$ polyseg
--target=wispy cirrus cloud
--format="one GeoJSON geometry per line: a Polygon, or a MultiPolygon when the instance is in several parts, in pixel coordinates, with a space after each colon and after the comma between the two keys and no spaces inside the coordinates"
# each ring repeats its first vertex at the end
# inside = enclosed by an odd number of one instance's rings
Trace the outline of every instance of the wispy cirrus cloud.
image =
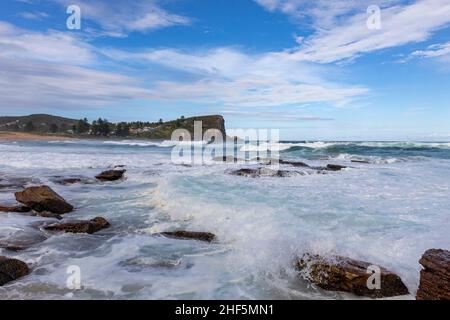
{"type": "Polygon", "coordinates": [[[49,0],[60,4],[66,7],[69,5],[75,4],[80,7],[83,17],[99,25],[103,30],[105,35],[120,37],[130,32],[146,32],[164,28],[182,25],[190,25],[191,19],[184,16],[171,13],[161,7],[158,1],[152,0],[136,0],[132,1],[122,0],[109,1],[103,0],[94,1],[84,0],[77,0],[75,3],[71,0],[49,0]]]}
{"type": "Polygon", "coordinates": [[[49,15],[45,12],[41,12],[37,11],[35,12],[31,12],[26,11],[24,12],[19,13],[19,14],[20,17],[31,20],[42,20],[49,17],[49,15]]]}
{"type": "Polygon", "coordinates": [[[418,50],[412,53],[412,56],[420,57],[425,58],[435,58],[450,55],[450,42],[445,43],[441,44],[436,44],[428,46],[426,50],[418,50]]]}
{"type": "Polygon", "coordinates": [[[341,84],[326,80],[324,76],[325,70],[308,63],[303,63],[294,59],[291,53],[283,51],[260,54],[249,54],[235,48],[226,47],[197,52],[188,53],[172,49],[149,50],[138,52],[127,52],[115,50],[108,50],[102,52],[113,59],[127,63],[131,62],[160,66],[188,74],[187,80],[175,79],[155,82],[152,94],[156,99],[171,100],[182,100],[205,104],[219,104],[238,107],[250,107],[273,106],[314,102],[328,102],[332,104],[342,104],[367,93],[368,89],[362,86],[341,84]]]}
{"type": "Polygon", "coordinates": [[[434,32],[448,26],[450,22],[450,2],[446,0],[421,0],[402,5],[395,1],[381,1],[381,18],[382,26],[380,30],[369,30],[366,24],[368,16],[366,11],[369,1],[319,1],[312,6],[301,0],[255,0],[270,10],[278,10],[291,15],[297,14],[311,18],[316,31],[302,42],[298,48],[294,48],[296,59],[320,63],[330,63],[348,59],[353,59],[363,54],[383,49],[396,47],[429,39],[434,32]],[[302,8],[306,8],[304,13],[300,13],[302,8]]]}
{"type": "Polygon", "coordinates": [[[147,98],[151,95],[140,85],[139,81],[127,76],[112,72],[100,71],[91,66],[99,64],[94,48],[71,34],[54,31],[42,32],[36,32],[20,29],[8,23],[0,22],[0,97],[0,107],[13,108],[54,108],[87,107],[101,106],[126,100],[147,98]]]}

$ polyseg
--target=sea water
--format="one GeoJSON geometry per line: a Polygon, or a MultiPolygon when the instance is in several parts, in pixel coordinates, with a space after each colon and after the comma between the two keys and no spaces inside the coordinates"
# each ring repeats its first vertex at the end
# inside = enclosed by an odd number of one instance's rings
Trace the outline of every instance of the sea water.
{"type": "MultiPolygon", "coordinates": [[[[350,294],[324,291],[300,278],[294,268],[295,258],[306,252],[324,255],[336,254],[367,261],[394,271],[403,279],[412,294],[401,298],[412,299],[418,286],[420,266],[418,261],[425,250],[432,248],[450,249],[450,143],[346,142],[283,142],[277,145],[282,159],[299,161],[318,166],[337,164],[348,166],[344,171],[286,177],[269,177],[253,178],[231,175],[232,171],[244,167],[258,167],[258,164],[227,164],[216,162],[192,166],[174,163],[171,158],[172,142],[140,141],[93,141],[73,140],[60,142],[0,142],[0,182],[20,178],[27,180],[28,185],[47,184],[77,208],[65,218],[86,219],[103,216],[111,223],[112,227],[92,235],[78,234],[50,234],[37,229],[37,223],[51,220],[12,213],[0,215],[0,241],[23,237],[43,237],[48,239],[18,253],[1,249],[0,255],[18,258],[29,263],[31,274],[0,288],[0,299],[332,299],[357,299],[350,294]],[[55,177],[79,176],[92,178],[100,172],[116,165],[127,165],[126,180],[106,183],[97,182],[64,186],[55,183],[55,177]],[[213,244],[161,237],[159,232],[184,230],[213,232],[219,240],[213,244]],[[67,284],[74,266],[79,269],[80,289],[75,289],[67,284]],[[369,163],[356,163],[351,160],[365,161],[369,163]]],[[[0,192],[0,204],[14,204],[14,189],[2,188],[0,192]]],[[[286,170],[302,169],[285,166],[286,170]]],[[[253,146],[267,149],[273,146],[253,146]]]]}

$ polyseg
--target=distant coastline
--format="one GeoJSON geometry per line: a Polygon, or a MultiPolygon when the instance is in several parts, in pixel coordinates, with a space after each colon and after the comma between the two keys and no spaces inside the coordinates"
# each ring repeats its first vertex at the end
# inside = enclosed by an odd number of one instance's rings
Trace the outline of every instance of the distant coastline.
{"type": "Polygon", "coordinates": [[[200,116],[188,118],[182,116],[176,120],[164,121],[161,119],[157,122],[145,122],[141,121],[112,123],[105,119],[94,120],[91,124],[86,118],[78,120],[44,114],[36,114],[34,115],[11,117],[0,117],[0,133],[3,133],[0,140],[22,140],[77,139],[131,139],[154,140],[170,140],[174,131],[178,129],[183,129],[190,134],[191,139],[195,137],[194,131],[196,122],[201,122],[202,132],[202,137],[208,129],[215,129],[220,131],[226,137],[225,121],[223,117],[219,115],[200,116]]]}
{"type": "Polygon", "coordinates": [[[77,139],[75,137],[71,137],[62,135],[56,135],[31,133],[17,132],[6,132],[8,131],[2,132],[0,130],[0,141],[61,141],[77,139]]]}

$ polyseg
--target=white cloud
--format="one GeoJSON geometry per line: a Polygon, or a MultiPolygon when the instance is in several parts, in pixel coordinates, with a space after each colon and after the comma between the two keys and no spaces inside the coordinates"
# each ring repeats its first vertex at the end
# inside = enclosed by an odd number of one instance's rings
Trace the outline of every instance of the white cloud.
{"type": "Polygon", "coordinates": [[[48,18],[49,16],[47,13],[43,12],[21,12],[19,15],[20,17],[31,20],[43,20],[44,18],[48,18]]]}
{"type": "Polygon", "coordinates": [[[0,97],[0,107],[17,108],[44,107],[57,108],[98,106],[130,99],[149,98],[149,92],[142,88],[137,81],[129,77],[114,73],[95,70],[89,67],[97,62],[93,49],[70,34],[51,31],[44,33],[32,32],[20,29],[0,21],[0,97]]]}
{"type": "Polygon", "coordinates": [[[327,81],[323,75],[326,71],[319,67],[296,61],[290,52],[271,52],[263,54],[247,54],[234,48],[217,48],[206,52],[186,53],[171,49],[153,50],[136,53],[132,53],[114,50],[103,52],[112,58],[125,62],[140,62],[146,64],[161,66],[188,74],[188,80],[173,80],[157,81],[156,86],[152,91],[154,98],[161,99],[191,101],[199,103],[214,104],[218,103],[230,106],[248,107],[265,106],[277,106],[287,104],[295,104],[309,102],[328,102],[334,104],[342,104],[353,98],[361,96],[368,92],[366,88],[359,86],[342,85],[327,81]]]}
{"type": "MultiPolygon", "coordinates": [[[[421,0],[405,5],[398,5],[396,1],[382,1],[381,20],[382,26],[381,30],[369,30],[366,25],[368,15],[365,10],[370,2],[366,1],[330,1],[320,0],[315,5],[307,7],[304,13],[313,19],[316,32],[304,40],[299,48],[295,49],[295,57],[299,60],[323,63],[328,63],[355,58],[362,54],[379,50],[427,40],[435,31],[448,26],[450,22],[450,2],[446,0],[421,0]]],[[[293,15],[306,5],[306,1],[298,0],[255,0],[270,10],[278,10],[293,15]]]]}
{"type": "Polygon", "coordinates": [[[436,44],[429,46],[428,46],[427,50],[419,50],[412,53],[413,56],[421,57],[426,58],[433,58],[445,56],[450,54],[450,42],[446,42],[448,43],[440,44],[436,44]]]}
{"type": "MultiPolygon", "coordinates": [[[[159,6],[155,0],[133,0],[135,1],[121,0],[110,1],[102,0],[95,1],[81,0],[77,0],[76,3],[81,9],[82,18],[86,18],[100,25],[107,33],[103,33],[104,35],[115,36],[123,36],[124,33],[135,31],[144,32],[173,26],[190,24],[190,19],[186,17],[170,13],[159,6]]],[[[52,0],[64,6],[74,4],[73,0],[52,0]]]]}
{"type": "Polygon", "coordinates": [[[90,47],[69,33],[50,31],[45,33],[33,32],[17,28],[10,24],[0,21],[0,57],[17,58],[50,61],[56,63],[63,63],[79,65],[80,64],[87,64],[95,60],[90,47]]]}

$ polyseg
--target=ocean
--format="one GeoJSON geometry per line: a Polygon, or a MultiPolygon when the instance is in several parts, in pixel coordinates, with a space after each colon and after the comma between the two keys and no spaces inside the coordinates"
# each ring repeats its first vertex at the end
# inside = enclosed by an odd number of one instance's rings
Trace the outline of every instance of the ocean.
{"type": "MultiPolygon", "coordinates": [[[[111,228],[92,235],[76,234],[51,234],[38,229],[35,224],[46,219],[10,213],[0,214],[0,241],[15,239],[39,238],[46,239],[24,251],[12,252],[1,249],[0,255],[15,257],[28,263],[31,268],[31,274],[0,288],[0,299],[360,299],[347,293],[324,291],[300,278],[294,267],[295,258],[307,252],[324,255],[336,254],[370,262],[398,273],[412,294],[400,298],[413,299],[419,283],[420,257],[428,248],[450,249],[450,142],[279,142],[281,159],[305,162],[313,166],[344,165],[346,169],[325,174],[281,164],[281,169],[302,173],[284,177],[265,176],[258,178],[232,175],[233,169],[261,167],[255,163],[225,163],[213,161],[200,165],[175,164],[170,158],[174,143],[127,140],[123,141],[72,140],[41,142],[0,142],[0,184],[22,178],[27,185],[44,184],[49,186],[77,208],[66,218],[85,219],[103,216],[111,223],[111,228]],[[106,183],[95,181],[65,186],[56,183],[56,177],[92,177],[114,165],[127,165],[126,180],[106,183]],[[159,232],[181,230],[213,232],[219,241],[211,243],[164,238],[159,232]],[[74,289],[66,286],[72,265],[80,270],[81,289],[74,289]]],[[[14,204],[14,187],[0,189],[0,204],[14,204]]],[[[270,146],[253,146],[253,151],[270,148],[270,146]]]]}

